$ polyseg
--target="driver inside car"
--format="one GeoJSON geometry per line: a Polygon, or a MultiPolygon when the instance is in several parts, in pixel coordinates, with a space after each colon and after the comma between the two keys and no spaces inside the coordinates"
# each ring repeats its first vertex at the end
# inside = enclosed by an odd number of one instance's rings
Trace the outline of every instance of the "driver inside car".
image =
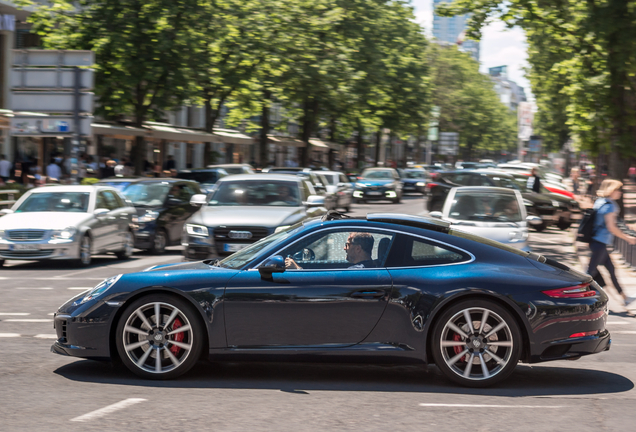
{"type": "MultiPolygon", "coordinates": [[[[346,260],[353,265],[349,266],[348,269],[373,268],[377,267],[376,261],[371,258],[371,256],[374,244],[374,238],[370,233],[360,232],[352,232],[349,236],[344,246],[344,250],[346,253],[346,260]]],[[[285,267],[289,269],[303,269],[290,257],[285,258],[285,267]]]]}

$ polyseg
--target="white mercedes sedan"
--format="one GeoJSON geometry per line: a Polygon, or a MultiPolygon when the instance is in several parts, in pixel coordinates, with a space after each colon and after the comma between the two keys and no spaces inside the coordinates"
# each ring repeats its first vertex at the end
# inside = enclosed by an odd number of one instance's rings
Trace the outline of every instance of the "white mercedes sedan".
{"type": "Polygon", "coordinates": [[[7,260],[74,260],[79,266],[89,266],[93,255],[112,252],[120,259],[128,259],[132,254],[134,242],[133,232],[133,216],[137,214],[131,203],[111,186],[47,186],[31,189],[16,202],[11,209],[0,210],[0,267],[7,260]]]}

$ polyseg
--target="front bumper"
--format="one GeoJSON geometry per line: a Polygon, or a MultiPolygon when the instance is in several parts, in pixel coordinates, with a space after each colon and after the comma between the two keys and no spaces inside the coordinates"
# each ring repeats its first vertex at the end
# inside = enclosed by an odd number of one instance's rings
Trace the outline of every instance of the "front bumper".
{"type": "Polygon", "coordinates": [[[13,241],[5,239],[0,239],[0,259],[30,260],[67,259],[79,259],[79,243],[77,235],[71,239],[42,240],[34,241],[13,241]]]}
{"type": "Polygon", "coordinates": [[[156,222],[151,222],[149,223],[141,224],[137,226],[134,232],[134,247],[140,249],[150,249],[154,247],[154,239],[157,227],[156,222]]]}
{"type": "Polygon", "coordinates": [[[353,192],[353,196],[355,199],[374,200],[395,199],[398,195],[396,190],[382,187],[376,187],[378,188],[373,188],[357,189],[353,192]]]}

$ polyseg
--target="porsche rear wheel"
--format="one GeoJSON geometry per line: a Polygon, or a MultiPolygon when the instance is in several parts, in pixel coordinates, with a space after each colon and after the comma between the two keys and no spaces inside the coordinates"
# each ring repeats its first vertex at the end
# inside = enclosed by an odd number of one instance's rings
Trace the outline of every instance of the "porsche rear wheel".
{"type": "Polygon", "coordinates": [[[203,329],[192,306],[178,298],[163,294],[154,294],[137,299],[126,308],[118,323],[116,331],[116,345],[121,360],[126,367],[140,377],[151,379],[170,379],[178,377],[192,368],[199,358],[203,344],[203,329]]]}
{"type": "Polygon", "coordinates": [[[436,322],[433,333],[432,350],[435,363],[446,377],[459,384],[469,387],[485,387],[493,385],[507,378],[513,371],[520,358],[522,339],[518,324],[508,311],[494,302],[486,300],[465,300],[453,305],[443,313],[436,322]]]}

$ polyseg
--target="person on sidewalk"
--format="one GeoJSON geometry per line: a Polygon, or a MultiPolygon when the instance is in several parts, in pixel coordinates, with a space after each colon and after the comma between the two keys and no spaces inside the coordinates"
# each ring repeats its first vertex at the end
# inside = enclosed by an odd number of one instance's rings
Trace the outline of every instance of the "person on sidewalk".
{"type": "Polygon", "coordinates": [[[531,170],[531,174],[527,182],[527,189],[532,190],[532,192],[539,193],[541,192],[541,183],[537,168],[533,167],[531,170]]]}
{"type": "Polygon", "coordinates": [[[619,229],[616,223],[619,207],[615,201],[621,197],[623,183],[617,180],[605,179],[596,194],[600,197],[595,202],[593,208],[597,211],[594,222],[594,232],[590,246],[592,254],[588,266],[587,273],[596,279],[598,276],[598,266],[601,265],[605,267],[610,274],[614,287],[622,298],[625,306],[634,301],[636,298],[631,298],[626,295],[619,283],[616,276],[614,267],[606,247],[613,244],[613,237],[616,236],[625,240],[631,245],[636,244],[636,238],[628,235],[619,229]]]}
{"type": "Polygon", "coordinates": [[[9,162],[4,154],[0,155],[0,178],[5,184],[10,178],[10,173],[12,166],[11,162],[9,162]]]}

